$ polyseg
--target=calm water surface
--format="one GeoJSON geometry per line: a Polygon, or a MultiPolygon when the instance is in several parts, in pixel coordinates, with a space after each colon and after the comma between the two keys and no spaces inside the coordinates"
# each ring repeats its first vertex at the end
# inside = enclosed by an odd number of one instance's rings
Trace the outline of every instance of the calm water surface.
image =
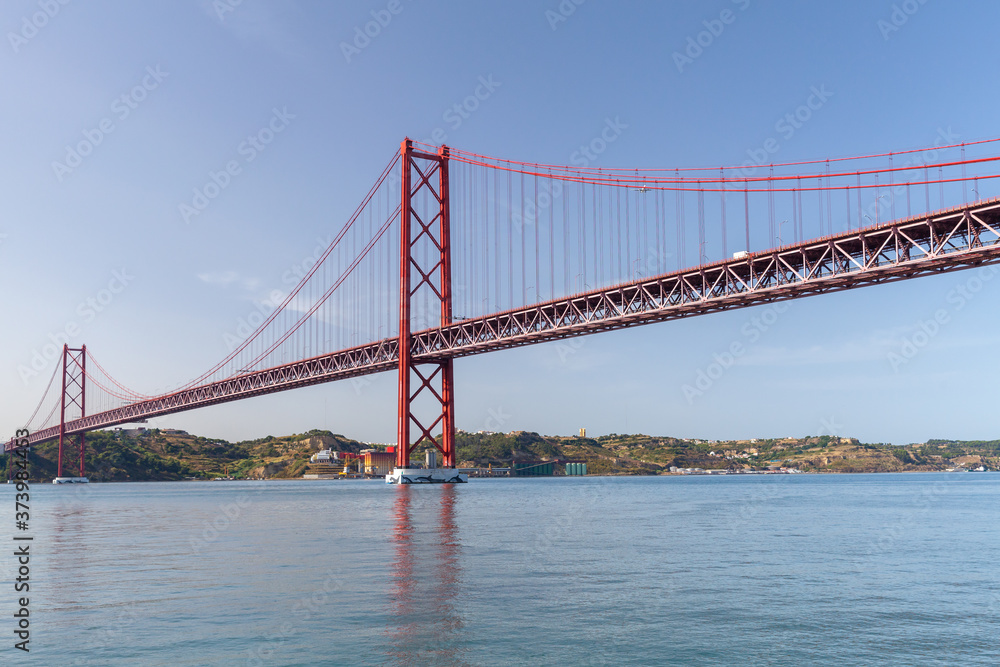
{"type": "MultiPolygon", "coordinates": [[[[1000,665],[999,474],[836,475],[476,480],[463,486],[389,487],[381,483],[336,481],[98,484],[82,487],[33,486],[32,650],[28,657],[12,649],[14,592],[3,586],[0,663],[51,665],[547,665],[1000,665]]],[[[0,560],[5,581],[12,581],[13,557],[0,560]]],[[[12,515],[3,521],[7,545],[12,515]]]]}

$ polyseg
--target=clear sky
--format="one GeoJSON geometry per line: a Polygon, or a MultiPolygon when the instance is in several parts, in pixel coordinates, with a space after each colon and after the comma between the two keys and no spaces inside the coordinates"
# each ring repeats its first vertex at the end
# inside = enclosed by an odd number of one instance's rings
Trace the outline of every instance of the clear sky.
{"type": "MultiPolygon", "coordinates": [[[[769,138],[779,137],[781,162],[930,147],[944,136],[969,141],[999,136],[993,81],[1000,56],[993,44],[1000,8],[993,2],[854,0],[826,3],[719,0],[695,2],[519,1],[508,2],[181,0],[166,2],[6,0],[0,10],[0,76],[3,83],[0,246],[5,324],[0,331],[0,431],[7,437],[30,415],[53,369],[43,350],[50,341],[86,343],[108,371],[136,391],[155,393],[193,378],[227,355],[226,338],[287,275],[341,227],[405,136],[422,139],[445,135],[448,144],[483,154],[560,164],[598,133],[609,117],[628,125],[595,164],[622,167],[715,166],[742,162],[769,138]],[[243,168],[202,212],[185,222],[178,207],[232,159],[243,168]],[[775,124],[806,101],[814,87],[829,91],[828,99],[788,138],[775,124]],[[448,111],[475,92],[483,78],[492,90],[466,118],[448,111]],[[266,147],[246,147],[246,137],[273,122],[280,130],[266,147]],[[372,38],[358,38],[370,21],[382,21],[372,38]],[[24,373],[38,354],[39,374],[24,373]],[[67,154],[84,141],[86,155],[67,154]]],[[[958,273],[794,301],[783,312],[754,308],[457,360],[457,426],[467,430],[532,430],[547,434],[630,432],[718,439],[831,433],[900,444],[934,437],[1000,439],[995,413],[1000,280],[978,283],[971,272],[958,273]],[[903,364],[890,362],[939,308],[948,310],[949,320],[903,364]],[[734,341],[747,349],[698,396],[684,394],[734,341]],[[980,288],[958,307],[955,290],[980,288]]],[[[363,440],[389,442],[395,433],[395,374],[383,374],[366,381],[336,383],[165,417],[155,424],[232,440],[326,428],[363,440]]]]}

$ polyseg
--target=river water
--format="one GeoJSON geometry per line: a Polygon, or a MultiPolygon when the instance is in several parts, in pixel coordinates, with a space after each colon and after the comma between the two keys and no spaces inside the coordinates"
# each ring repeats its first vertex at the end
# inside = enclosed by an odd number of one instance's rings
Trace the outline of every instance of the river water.
{"type": "MultiPolygon", "coordinates": [[[[918,474],[607,478],[473,479],[468,485],[399,487],[364,481],[215,482],[32,486],[31,653],[13,650],[14,586],[3,586],[0,662],[46,665],[513,665],[1000,665],[1000,526],[1000,473],[918,474]]],[[[5,581],[15,577],[12,554],[0,559],[5,581]]],[[[2,538],[11,545],[13,488],[8,486],[11,507],[2,538]]]]}

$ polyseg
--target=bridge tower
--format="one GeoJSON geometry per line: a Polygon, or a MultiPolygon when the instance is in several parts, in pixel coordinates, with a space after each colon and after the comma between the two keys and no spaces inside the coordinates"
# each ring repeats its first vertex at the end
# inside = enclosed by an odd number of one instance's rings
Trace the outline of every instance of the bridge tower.
{"type": "MultiPolygon", "coordinates": [[[[60,408],[60,425],[59,430],[57,480],[76,481],[85,480],[85,433],[79,433],[79,448],[75,453],[69,445],[70,436],[66,436],[67,413],[79,410],[79,419],[86,416],[85,400],[86,396],[86,345],[79,348],[69,348],[67,343],[63,350],[62,386],[60,408]],[[77,477],[64,477],[64,469],[71,469],[74,452],[77,458],[75,462],[78,473],[77,477]]],[[[70,420],[78,417],[72,416],[70,420]]]]}
{"type": "MultiPolygon", "coordinates": [[[[401,214],[398,391],[398,420],[396,458],[396,469],[409,469],[411,451],[423,441],[439,450],[444,468],[455,468],[454,378],[452,358],[416,362],[412,357],[412,331],[452,324],[451,255],[449,193],[449,151],[444,145],[434,154],[414,149],[411,139],[401,143],[402,185],[401,214]],[[414,312],[417,305],[424,305],[426,310],[414,312]]],[[[449,481],[461,481],[454,474],[448,474],[449,481]]],[[[396,476],[396,482],[410,481],[396,476]]]]}

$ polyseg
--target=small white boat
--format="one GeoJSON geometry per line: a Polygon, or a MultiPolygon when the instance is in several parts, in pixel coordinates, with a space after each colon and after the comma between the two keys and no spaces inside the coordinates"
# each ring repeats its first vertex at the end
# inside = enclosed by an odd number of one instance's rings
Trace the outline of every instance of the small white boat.
{"type": "Polygon", "coordinates": [[[57,477],[53,479],[53,484],[70,484],[89,483],[89,479],[86,477],[57,477]]]}
{"type": "Polygon", "coordinates": [[[387,484],[417,484],[468,483],[468,475],[456,469],[444,468],[395,468],[393,472],[386,475],[385,480],[387,484]]]}

